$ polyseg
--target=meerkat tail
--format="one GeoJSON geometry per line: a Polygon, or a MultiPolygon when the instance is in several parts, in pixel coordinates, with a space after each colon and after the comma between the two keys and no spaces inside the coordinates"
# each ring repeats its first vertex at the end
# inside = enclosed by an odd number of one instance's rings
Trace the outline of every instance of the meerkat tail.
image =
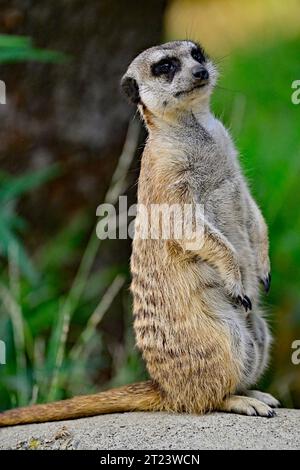
{"type": "Polygon", "coordinates": [[[10,426],[14,425],[63,420],[92,416],[109,413],[132,411],[153,411],[161,409],[161,396],[157,386],[151,381],[146,381],[117,388],[91,395],[77,396],[73,398],[47,404],[40,404],[6,411],[0,414],[0,426],[10,426]]]}

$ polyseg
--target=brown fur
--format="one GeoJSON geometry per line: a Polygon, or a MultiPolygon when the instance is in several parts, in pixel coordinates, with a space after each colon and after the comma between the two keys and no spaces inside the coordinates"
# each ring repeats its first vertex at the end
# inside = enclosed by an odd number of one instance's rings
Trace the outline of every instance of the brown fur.
{"type": "Polygon", "coordinates": [[[160,395],[157,386],[151,381],[147,381],[118,388],[92,395],[81,396],[48,404],[44,404],[10,410],[0,414],[0,426],[8,426],[18,424],[24,424],[51,421],[72,419],[114,412],[135,411],[156,411],[160,409],[161,405],[160,395]]]}

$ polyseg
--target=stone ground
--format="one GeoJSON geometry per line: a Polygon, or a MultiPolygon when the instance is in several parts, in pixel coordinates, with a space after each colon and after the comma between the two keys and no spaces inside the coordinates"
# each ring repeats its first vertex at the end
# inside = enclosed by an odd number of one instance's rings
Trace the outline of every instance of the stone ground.
{"type": "Polygon", "coordinates": [[[131,449],[156,450],[161,449],[192,450],[211,449],[300,449],[300,410],[279,409],[275,418],[250,417],[223,413],[214,413],[203,416],[170,414],[164,413],[129,413],[106,415],[69,421],[38,424],[12,427],[0,429],[0,449],[92,449],[96,450],[131,449]]]}

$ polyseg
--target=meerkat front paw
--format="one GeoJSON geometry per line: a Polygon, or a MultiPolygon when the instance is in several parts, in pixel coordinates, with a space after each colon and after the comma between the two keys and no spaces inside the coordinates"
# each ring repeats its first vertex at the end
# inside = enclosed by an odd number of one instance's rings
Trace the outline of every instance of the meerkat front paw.
{"type": "Polygon", "coordinates": [[[243,306],[246,312],[248,312],[248,310],[252,310],[252,303],[250,299],[245,293],[242,284],[241,280],[233,282],[228,281],[230,282],[225,282],[225,287],[227,292],[235,301],[236,302],[243,306]]]}
{"type": "Polygon", "coordinates": [[[260,280],[263,285],[265,292],[268,293],[270,289],[271,281],[271,274],[270,272],[265,276],[261,277],[260,280]]]}
{"type": "Polygon", "coordinates": [[[266,293],[268,293],[270,289],[271,281],[271,269],[269,257],[267,255],[263,256],[259,256],[257,262],[258,272],[258,276],[263,287],[266,293]]]}

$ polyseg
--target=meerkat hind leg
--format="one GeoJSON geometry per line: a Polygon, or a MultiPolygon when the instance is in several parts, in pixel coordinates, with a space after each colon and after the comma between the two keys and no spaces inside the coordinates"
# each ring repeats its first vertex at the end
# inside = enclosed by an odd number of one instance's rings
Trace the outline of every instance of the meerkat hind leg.
{"type": "Polygon", "coordinates": [[[242,414],[250,416],[272,417],[276,415],[275,411],[268,405],[257,399],[252,397],[236,395],[232,395],[225,399],[223,403],[218,410],[219,411],[229,412],[233,413],[242,414]]]}
{"type": "Polygon", "coordinates": [[[247,390],[244,394],[248,397],[254,398],[268,405],[273,408],[277,408],[281,406],[280,402],[274,397],[271,394],[263,392],[256,390],[247,390]]]}

